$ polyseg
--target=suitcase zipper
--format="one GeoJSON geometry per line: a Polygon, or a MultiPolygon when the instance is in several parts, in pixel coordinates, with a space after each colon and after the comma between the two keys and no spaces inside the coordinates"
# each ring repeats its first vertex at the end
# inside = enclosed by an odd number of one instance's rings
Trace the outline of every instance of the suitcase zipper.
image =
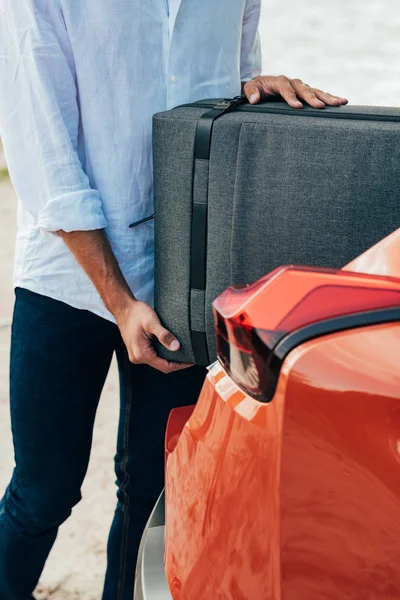
{"type": "Polygon", "coordinates": [[[228,111],[236,108],[246,103],[247,103],[247,98],[244,96],[237,96],[232,99],[225,99],[218,102],[214,105],[210,104],[209,106],[216,109],[220,109],[224,111],[224,112],[228,112],[228,111]]]}
{"type": "Polygon", "coordinates": [[[316,109],[306,106],[301,109],[293,109],[287,106],[277,107],[268,106],[268,102],[255,105],[249,104],[246,97],[237,95],[234,99],[228,99],[216,100],[215,103],[211,102],[197,102],[184,104],[176,108],[190,107],[221,110],[223,114],[236,110],[240,112],[252,112],[300,117],[307,117],[328,118],[348,120],[380,121],[385,122],[400,122],[400,115],[394,115],[374,114],[345,112],[345,107],[335,108],[328,107],[324,109],[316,109]]]}

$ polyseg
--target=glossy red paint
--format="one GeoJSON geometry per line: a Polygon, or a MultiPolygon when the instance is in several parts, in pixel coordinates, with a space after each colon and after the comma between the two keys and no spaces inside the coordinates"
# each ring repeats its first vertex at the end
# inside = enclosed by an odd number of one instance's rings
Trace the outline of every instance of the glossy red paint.
{"type": "MultiPolygon", "coordinates": [[[[209,373],[198,403],[168,460],[166,479],[166,569],[173,600],[395,600],[400,598],[400,383],[400,322],[367,327],[333,334],[306,343],[291,352],[283,364],[275,396],[269,404],[260,403],[240,389],[218,364],[209,373]]],[[[400,230],[382,242],[382,255],[377,246],[348,269],[399,277],[400,230]]]]}
{"type": "Polygon", "coordinates": [[[282,599],[313,600],[347,598],[365,600],[394,600],[400,597],[400,371],[400,324],[387,324],[343,333],[307,344],[292,353],[286,365],[287,374],[284,389],[285,414],[282,436],[280,499],[282,599]]]}
{"type": "Polygon", "coordinates": [[[244,395],[217,365],[209,376],[197,407],[167,463],[167,573],[174,600],[221,598],[228,600],[303,600],[348,598],[393,600],[400,597],[400,443],[400,325],[383,325],[334,335],[307,344],[292,353],[285,363],[274,402],[263,405],[244,395]]]}
{"type": "Polygon", "coordinates": [[[167,524],[166,568],[173,600],[205,599],[227,599],[276,598],[280,588],[279,522],[280,436],[283,415],[281,403],[262,404],[244,395],[217,364],[209,375],[194,413],[183,431],[174,453],[169,457],[166,476],[167,524]]]}
{"type": "Polygon", "coordinates": [[[169,417],[166,430],[165,441],[165,456],[167,461],[169,455],[174,451],[184,427],[194,411],[195,405],[176,408],[172,410],[169,417]]]}

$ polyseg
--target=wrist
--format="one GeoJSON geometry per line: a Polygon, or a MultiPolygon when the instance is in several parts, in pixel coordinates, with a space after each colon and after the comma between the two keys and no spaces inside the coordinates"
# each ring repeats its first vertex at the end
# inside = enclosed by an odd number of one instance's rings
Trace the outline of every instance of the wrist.
{"type": "Polygon", "coordinates": [[[128,290],[119,290],[117,294],[113,294],[104,302],[107,309],[112,313],[118,324],[119,323],[125,320],[133,307],[137,302],[132,293],[128,290]]]}

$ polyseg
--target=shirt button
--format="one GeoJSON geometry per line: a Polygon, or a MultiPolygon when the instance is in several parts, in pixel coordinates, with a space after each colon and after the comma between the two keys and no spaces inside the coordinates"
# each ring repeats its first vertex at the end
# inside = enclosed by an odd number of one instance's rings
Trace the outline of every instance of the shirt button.
{"type": "Polygon", "coordinates": [[[177,83],[178,79],[179,78],[175,75],[174,74],[171,78],[171,82],[173,83],[177,83]]]}

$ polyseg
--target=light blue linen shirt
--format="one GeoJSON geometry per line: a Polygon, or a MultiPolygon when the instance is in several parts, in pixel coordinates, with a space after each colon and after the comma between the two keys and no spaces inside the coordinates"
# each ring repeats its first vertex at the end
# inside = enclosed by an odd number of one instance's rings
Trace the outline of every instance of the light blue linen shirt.
{"type": "Polygon", "coordinates": [[[11,176],[19,202],[14,284],[113,320],[93,285],[56,232],[104,228],[125,278],[137,299],[152,303],[154,270],[153,223],[149,222],[132,229],[128,225],[153,213],[151,133],[152,115],[180,104],[210,97],[231,97],[240,93],[240,82],[259,75],[261,68],[258,28],[261,0],[0,0],[0,131],[11,176]]]}

